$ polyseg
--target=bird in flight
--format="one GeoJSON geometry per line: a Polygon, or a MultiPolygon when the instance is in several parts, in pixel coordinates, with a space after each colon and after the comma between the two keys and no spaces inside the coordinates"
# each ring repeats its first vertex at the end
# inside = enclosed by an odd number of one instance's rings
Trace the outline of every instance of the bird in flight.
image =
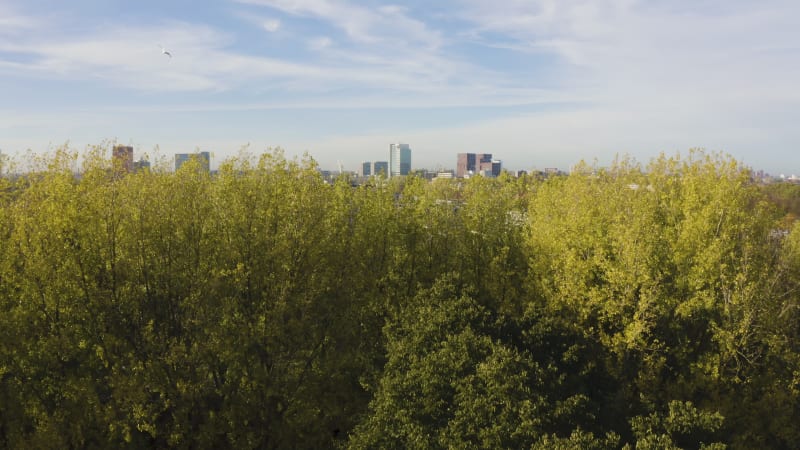
{"type": "Polygon", "coordinates": [[[172,58],[172,56],[171,54],[166,48],[159,44],[159,46],[161,49],[161,53],[169,57],[170,58],[172,58]]]}

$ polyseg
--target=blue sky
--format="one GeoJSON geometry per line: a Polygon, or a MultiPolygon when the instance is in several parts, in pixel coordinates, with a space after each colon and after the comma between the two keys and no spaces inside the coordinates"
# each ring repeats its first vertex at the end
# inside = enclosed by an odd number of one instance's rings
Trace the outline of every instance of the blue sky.
{"type": "Polygon", "coordinates": [[[619,153],[645,162],[662,152],[673,154],[697,147],[726,152],[755,168],[784,174],[800,173],[800,3],[795,0],[500,0],[381,1],[315,0],[122,1],[118,0],[0,0],[0,151],[11,155],[29,149],[40,153],[67,143],[77,150],[109,140],[134,145],[137,154],[212,151],[217,161],[237,153],[245,145],[252,154],[279,145],[291,156],[309,152],[323,167],[356,169],[361,160],[386,160],[391,141],[411,144],[414,168],[454,168],[457,152],[491,152],[509,169],[566,168],[582,159],[606,164],[619,153]],[[162,44],[174,57],[160,53],[162,44]]]}

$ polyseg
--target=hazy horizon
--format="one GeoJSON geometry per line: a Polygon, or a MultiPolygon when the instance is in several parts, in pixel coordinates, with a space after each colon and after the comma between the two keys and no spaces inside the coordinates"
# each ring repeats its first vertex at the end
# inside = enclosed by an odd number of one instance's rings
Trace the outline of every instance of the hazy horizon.
{"type": "Polygon", "coordinates": [[[158,145],[163,155],[209,150],[217,161],[236,154],[246,144],[253,153],[280,146],[290,157],[309,153],[325,168],[356,170],[361,161],[388,160],[388,147],[393,141],[411,144],[413,168],[454,168],[457,152],[491,153],[511,170],[571,166],[582,159],[607,164],[617,155],[630,155],[645,164],[661,152],[686,154],[691,147],[724,152],[752,168],[776,174],[800,174],[800,152],[795,151],[800,132],[794,121],[800,102],[795,81],[800,73],[797,23],[800,5],[790,1],[588,1],[514,0],[500,4],[474,0],[451,0],[437,3],[321,0],[231,0],[215,2],[71,2],[6,0],[0,8],[0,151],[14,155],[29,149],[40,153],[68,142],[76,150],[111,139],[134,147],[138,157],[158,145]]]}

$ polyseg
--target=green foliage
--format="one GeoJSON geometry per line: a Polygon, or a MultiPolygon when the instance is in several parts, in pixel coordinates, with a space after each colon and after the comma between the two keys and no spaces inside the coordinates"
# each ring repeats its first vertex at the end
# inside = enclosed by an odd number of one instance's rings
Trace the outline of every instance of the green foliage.
{"type": "Polygon", "coordinates": [[[671,401],[668,406],[669,410],[666,415],[654,413],[645,417],[641,416],[634,417],[631,422],[636,439],[636,450],[696,448],[711,450],[724,450],[728,446],[718,442],[705,443],[714,439],[714,433],[721,428],[724,418],[718,413],[710,413],[698,410],[689,402],[671,401]]]}
{"type": "Polygon", "coordinates": [[[556,440],[560,442],[559,433],[565,434],[566,442],[595,441],[593,434],[579,431],[580,424],[591,424],[597,417],[597,408],[588,397],[589,385],[579,377],[591,375],[591,371],[578,356],[585,350],[566,329],[559,330],[559,324],[542,317],[513,317],[499,314],[481,305],[468,294],[455,288],[461,284],[456,276],[443,276],[430,290],[422,291],[399,316],[390,320],[385,329],[388,360],[366,421],[359,425],[350,443],[355,448],[523,448],[556,440]]]}
{"type": "Polygon", "coordinates": [[[786,217],[791,188],[760,188],[750,183],[748,171],[727,157],[692,151],[686,159],[659,157],[646,166],[622,158],[606,169],[580,165],[569,177],[439,180],[375,178],[363,186],[324,183],[310,157],[288,160],[280,150],[230,159],[213,176],[191,161],[174,174],[162,167],[130,174],[106,158],[109,149],[98,145],[80,156],[68,148],[27,161],[28,173],[12,178],[9,160],[0,163],[0,447],[17,448],[331,448],[724,448],[800,448],[800,228],[786,217]]]}
{"type": "Polygon", "coordinates": [[[761,188],[768,199],[779,208],[780,212],[785,215],[782,224],[783,229],[789,229],[794,222],[800,217],[800,185],[794,183],[784,182],[774,183],[762,186],[761,188]]]}

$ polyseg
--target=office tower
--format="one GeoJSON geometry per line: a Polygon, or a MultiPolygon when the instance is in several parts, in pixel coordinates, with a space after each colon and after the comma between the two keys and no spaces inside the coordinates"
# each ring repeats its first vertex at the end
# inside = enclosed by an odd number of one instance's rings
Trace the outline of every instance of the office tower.
{"type": "Polygon", "coordinates": [[[114,165],[115,169],[129,173],[133,171],[133,147],[130,146],[117,145],[113,147],[113,156],[112,161],[114,165]]]}
{"type": "Polygon", "coordinates": [[[492,160],[491,165],[491,174],[493,177],[497,177],[501,175],[502,169],[502,162],[499,160],[492,160]]]}
{"type": "Polygon", "coordinates": [[[368,177],[372,174],[371,170],[372,166],[372,162],[362,162],[361,167],[361,176],[364,177],[368,177]]]}
{"type": "Polygon", "coordinates": [[[175,154],[175,171],[177,172],[183,164],[193,158],[197,158],[199,162],[202,169],[208,172],[210,169],[210,152],[199,152],[197,153],[187,153],[175,154]]]}
{"type": "Polygon", "coordinates": [[[373,174],[385,177],[389,177],[389,163],[386,161],[376,161],[373,165],[373,174]]]}
{"type": "Polygon", "coordinates": [[[457,178],[464,178],[469,172],[474,172],[475,164],[475,153],[459,153],[457,157],[456,174],[457,178]]]}
{"type": "Polygon", "coordinates": [[[479,173],[485,176],[491,176],[492,171],[493,167],[492,158],[492,154],[476,154],[476,162],[475,173],[479,173]]]}
{"type": "Polygon", "coordinates": [[[399,144],[390,144],[390,159],[389,164],[390,168],[390,176],[403,176],[409,174],[411,167],[411,150],[408,144],[397,143],[399,144]]]}
{"type": "Polygon", "coordinates": [[[456,177],[463,178],[473,174],[491,172],[493,168],[492,161],[492,154],[459,153],[457,162],[456,177]]]}

